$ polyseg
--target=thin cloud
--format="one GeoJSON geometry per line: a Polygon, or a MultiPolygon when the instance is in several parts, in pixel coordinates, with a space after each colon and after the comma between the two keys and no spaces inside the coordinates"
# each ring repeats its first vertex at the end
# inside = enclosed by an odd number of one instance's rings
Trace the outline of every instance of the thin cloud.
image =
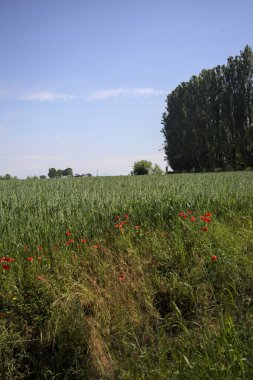
{"type": "Polygon", "coordinates": [[[37,92],[25,95],[20,96],[19,98],[20,100],[37,101],[45,102],[62,101],[66,101],[71,100],[76,96],[71,95],[58,93],[46,91],[40,91],[42,92],[37,92]]]}
{"type": "Polygon", "coordinates": [[[121,88],[102,89],[81,94],[71,94],[55,92],[47,90],[34,92],[10,91],[0,91],[0,98],[12,99],[25,101],[44,102],[65,102],[77,99],[82,100],[106,100],[111,98],[132,97],[152,97],[161,96],[167,94],[167,91],[156,89],[150,87],[136,88],[123,88],[119,87],[121,88]]]}
{"type": "Polygon", "coordinates": [[[103,99],[116,98],[124,96],[148,97],[153,96],[160,96],[166,94],[166,91],[162,90],[158,90],[151,88],[113,88],[115,89],[101,90],[95,91],[89,95],[88,94],[88,98],[95,100],[103,99]]]}

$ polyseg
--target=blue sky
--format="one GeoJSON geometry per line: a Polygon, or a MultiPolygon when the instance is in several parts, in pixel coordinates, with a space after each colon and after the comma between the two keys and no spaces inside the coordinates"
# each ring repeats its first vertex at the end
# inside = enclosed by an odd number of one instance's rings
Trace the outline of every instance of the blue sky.
{"type": "Polygon", "coordinates": [[[146,159],[165,167],[164,154],[161,150],[163,142],[161,119],[165,108],[166,95],[181,82],[189,80],[192,75],[197,74],[203,69],[226,63],[228,56],[238,55],[247,43],[253,48],[253,0],[247,0],[151,0],[0,0],[0,175],[7,173],[23,178],[29,175],[47,174],[50,167],[61,168],[72,167],[75,173],[89,173],[103,175],[122,175],[130,173],[134,161],[146,159]]]}

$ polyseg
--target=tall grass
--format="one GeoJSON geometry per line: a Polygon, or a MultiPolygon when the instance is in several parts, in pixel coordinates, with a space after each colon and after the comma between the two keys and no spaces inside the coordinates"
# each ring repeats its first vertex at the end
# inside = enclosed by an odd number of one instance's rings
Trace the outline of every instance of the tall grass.
{"type": "Polygon", "coordinates": [[[0,379],[10,379],[253,379],[253,304],[252,300],[253,250],[252,222],[253,218],[253,173],[249,172],[132,177],[81,178],[50,180],[3,181],[0,185],[0,253],[1,263],[0,286],[0,379]],[[198,217],[211,212],[211,223],[205,222],[198,217]],[[177,214],[191,210],[186,219],[177,214]],[[197,220],[191,221],[193,215],[197,220]]]}

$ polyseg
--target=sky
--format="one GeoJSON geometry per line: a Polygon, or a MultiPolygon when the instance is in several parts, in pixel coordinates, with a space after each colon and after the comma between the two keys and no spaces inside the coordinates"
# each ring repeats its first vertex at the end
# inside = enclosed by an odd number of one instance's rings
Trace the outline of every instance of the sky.
{"type": "Polygon", "coordinates": [[[0,176],[9,173],[20,178],[35,175],[47,175],[49,168],[64,169],[70,166],[76,174],[91,173],[95,175],[126,175],[130,173],[134,162],[143,159],[156,163],[165,168],[161,119],[166,106],[166,97],[181,81],[188,81],[192,75],[198,75],[202,69],[207,69],[226,62],[229,56],[239,55],[247,44],[253,47],[253,0],[67,0],[0,0],[0,176]]]}

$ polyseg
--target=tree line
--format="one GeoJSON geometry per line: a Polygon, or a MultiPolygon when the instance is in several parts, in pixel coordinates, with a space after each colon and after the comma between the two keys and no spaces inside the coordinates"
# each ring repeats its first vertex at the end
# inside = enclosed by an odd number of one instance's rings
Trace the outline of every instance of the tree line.
{"type": "Polygon", "coordinates": [[[251,47],[247,45],[239,56],[229,57],[226,65],[219,65],[211,69],[205,69],[197,76],[193,75],[188,82],[182,82],[167,96],[166,109],[162,118],[165,155],[169,164],[174,171],[234,170],[238,170],[253,167],[253,53],[251,47]]]}

